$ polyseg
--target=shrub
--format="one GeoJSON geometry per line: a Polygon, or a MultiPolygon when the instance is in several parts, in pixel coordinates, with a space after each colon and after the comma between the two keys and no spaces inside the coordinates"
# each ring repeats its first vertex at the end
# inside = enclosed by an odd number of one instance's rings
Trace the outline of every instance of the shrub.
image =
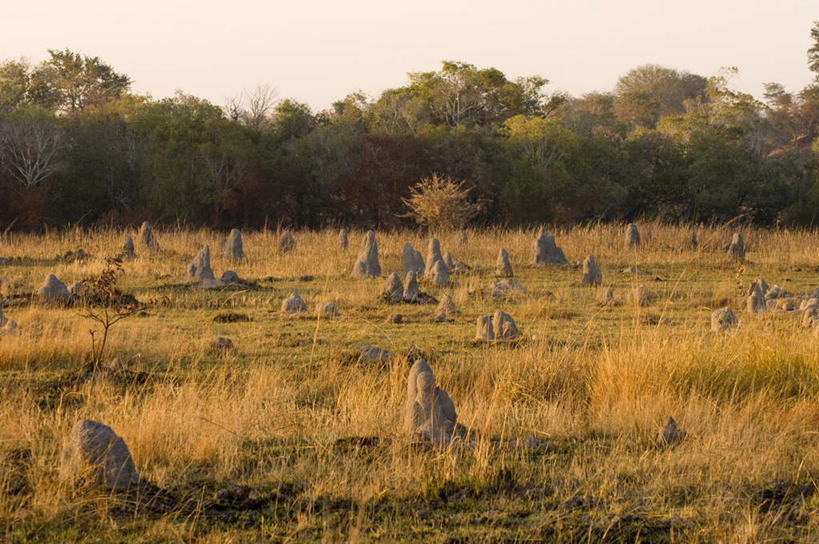
{"type": "Polygon", "coordinates": [[[408,216],[413,217],[418,223],[426,226],[432,231],[440,232],[463,227],[477,213],[477,205],[468,200],[471,189],[464,187],[466,180],[457,181],[434,173],[431,177],[423,179],[410,189],[410,197],[401,200],[410,210],[408,216]]]}

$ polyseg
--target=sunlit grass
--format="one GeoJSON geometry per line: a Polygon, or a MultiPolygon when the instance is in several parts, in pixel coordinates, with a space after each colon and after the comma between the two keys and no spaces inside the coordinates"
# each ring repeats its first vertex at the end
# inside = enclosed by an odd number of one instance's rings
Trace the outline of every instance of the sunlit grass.
{"type": "Polygon", "coordinates": [[[421,289],[436,296],[450,292],[458,308],[453,322],[433,323],[434,305],[388,305],[378,298],[388,273],[401,270],[401,251],[406,240],[426,255],[426,236],[413,232],[377,233],[383,278],[367,280],[348,277],[364,232],[350,232],[350,250],[338,251],[336,231],[296,231],[296,250],[279,256],[276,231],[244,233],[245,262],[233,264],[222,257],[221,244],[227,233],[157,229],[161,252],[126,263],[119,287],[145,303],[142,312],[113,327],[109,357],[120,356],[129,370],[143,377],[132,382],[83,381],[78,373],[89,355],[91,324],[71,308],[47,307],[26,299],[52,271],[68,284],[100,273],[106,256],[118,253],[125,231],[55,232],[44,235],[6,234],[0,246],[0,256],[15,258],[1,270],[13,289],[4,314],[19,323],[23,334],[0,340],[0,540],[74,541],[94,532],[103,540],[153,541],[160,540],[250,541],[265,537],[282,540],[442,540],[446,537],[520,539],[527,535],[548,540],[746,541],[819,538],[819,503],[810,496],[771,510],[760,497],[779,482],[810,483],[819,470],[819,337],[801,328],[799,313],[746,314],[742,289],[757,275],[797,295],[819,286],[819,233],[744,230],[749,260],[743,266],[726,262],[723,248],[733,232],[726,227],[698,227],[699,250],[684,247],[691,228],[641,223],[642,249],[626,252],[623,226],[599,225],[555,231],[556,241],[573,264],[593,252],[616,299],[625,303],[627,290],[644,283],[650,292],[649,305],[598,305],[599,290],[580,286],[581,270],[571,267],[536,268],[530,265],[535,230],[469,231],[469,243],[458,247],[456,233],[442,233],[441,247],[471,267],[443,289],[422,282],[421,289]],[[143,476],[169,492],[176,501],[157,513],[123,514],[114,497],[79,494],[57,478],[59,452],[71,426],[81,416],[103,421],[125,439],[143,476]],[[407,367],[399,358],[412,343],[421,349],[456,404],[460,421],[471,430],[469,447],[444,450],[413,448],[401,439],[401,410],[405,400],[407,367]],[[215,490],[235,484],[292,490],[256,509],[221,514],[208,505],[215,490]],[[204,243],[210,244],[214,272],[234,269],[250,285],[206,290],[184,286],[186,266],[204,243]],[[512,315],[525,336],[518,344],[489,346],[474,342],[476,318],[500,308],[512,315]],[[498,248],[505,247],[525,292],[507,300],[488,296],[498,248]],[[729,304],[741,319],[740,328],[720,336],[709,331],[710,310],[729,304]],[[689,435],[673,449],[655,449],[653,437],[671,414],[689,435]],[[387,366],[356,362],[354,347],[373,344],[400,355],[387,366]],[[310,314],[293,318],[279,313],[280,301],[295,290],[306,300],[310,314]],[[316,321],[311,311],[323,299],[338,303],[339,318],[316,321]],[[237,351],[222,358],[207,346],[218,335],[231,337],[237,351]],[[340,448],[338,440],[379,437],[376,446],[340,448]],[[70,264],[56,257],[81,247],[90,258],[70,264]],[[222,324],[213,318],[222,312],[242,313],[249,321],[222,324]],[[407,324],[385,324],[387,314],[404,313],[407,324]],[[647,274],[623,274],[630,265],[647,274]]]}

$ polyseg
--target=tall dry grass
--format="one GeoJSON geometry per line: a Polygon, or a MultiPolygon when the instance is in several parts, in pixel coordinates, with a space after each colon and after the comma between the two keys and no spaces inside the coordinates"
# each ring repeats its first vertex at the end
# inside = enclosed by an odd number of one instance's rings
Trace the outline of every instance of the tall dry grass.
{"type": "MultiPolygon", "coordinates": [[[[637,283],[647,283],[653,296],[649,307],[599,307],[596,290],[579,287],[580,271],[567,267],[539,269],[528,266],[535,230],[470,231],[468,245],[457,248],[454,233],[443,233],[442,246],[472,268],[450,287],[459,310],[454,323],[432,324],[430,307],[400,307],[411,321],[405,325],[384,324],[384,316],[397,310],[377,301],[383,281],[348,278],[362,232],[350,233],[350,252],[337,252],[334,232],[297,232],[294,252],[278,256],[275,231],[244,233],[247,261],[234,265],[221,258],[222,233],[206,231],[158,231],[162,253],[128,263],[121,287],[146,302],[145,316],[131,318],[113,329],[110,355],[122,356],[130,370],[145,372],[148,379],[135,383],[81,381],[73,374],[89,354],[88,324],[73,309],[47,307],[34,302],[6,307],[5,314],[19,322],[24,334],[0,340],[0,524],[8,540],[81,540],[92,530],[104,539],[238,541],[266,537],[282,539],[418,540],[470,535],[469,510],[479,517],[488,509],[507,520],[483,535],[505,538],[535,533],[566,541],[633,537],[613,517],[631,516],[646,525],[667,526],[684,541],[754,542],[769,539],[811,540],[819,535],[817,503],[808,497],[788,511],[767,508],[759,496],[778,482],[810,483],[819,469],[819,338],[800,327],[797,314],[741,315],[741,328],[719,336],[708,331],[709,310],[727,303],[740,313],[741,287],[758,275],[797,294],[819,286],[819,233],[743,230],[749,250],[746,265],[726,264],[722,247],[732,232],[724,227],[698,227],[699,250],[683,248],[689,229],[644,223],[640,252],[625,252],[623,227],[598,225],[557,232],[557,242],[573,263],[594,252],[618,298],[637,283]],[[81,495],[57,478],[59,452],[72,424],[83,417],[104,421],[125,439],[144,478],[172,492],[179,502],[160,515],[117,515],[115,497],[81,495]],[[398,359],[385,368],[354,362],[352,347],[367,342],[401,354],[411,342],[421,348],[457,406],[460,421],[472,430],[471,446],[441,450],[410,449],[399,434],[407,368],[398,359]],[[206,504],[215,489],[235,484],[273,486],[296,482],[299,501],[336,496],[351,502],[342,520],[329,522],[334,512],[292,504],[286,516],[277,508],[247,524],[214,522],[206,504]],[[216,274],[229,267],[258,284],[247,289],[206,291],[182,287],[185,266],[203,243],[210,243],[216,274]],[[500,307],[514,316],[526,338],[521,344],[489,346],[473,342],[475,317],[500,307]],[[526,292],[506,302],[486,296],[499,246],[506,248],[526,292]],[[342,313],[336,321],[281,317],[277,311],[282,298],[295,289],[309,302],[336,300],[342,313]],[[689,434],[676,449],[655,449],[652,437],[671,414],[689,434]],[[218,334],[232,337],[237,353],[218,358],[206,346],[218,334]],[[339,449],[339,438],[380,437],[377,448],[339,449]],[[471,490],[462,503],[435,499],[447,485],[471,490]],[[253,320],[246,323],[214,323],[213,315],[227,311],[244,313],[253,320]],[[643,277],[620,273],[628,265],[650,272],[643,277]],[[498,477],[508,472],[513,483],[505,492],[498,477]]],[[[17,294],[31,293],[51,270],[68,283],[99,273],[104,256],[116,253],[125,232],[104,230],[33,235],[7,234],[1,245],[3,257],[21,257],[2,271],[17,294]],[[81,263],[58,263],[53,257],[80,246],[93,256],[81,263]]],[[[405,240],[425,253],[425,236],[412,232],[377,233],[383,274],[399,269],[405,240]]]]}

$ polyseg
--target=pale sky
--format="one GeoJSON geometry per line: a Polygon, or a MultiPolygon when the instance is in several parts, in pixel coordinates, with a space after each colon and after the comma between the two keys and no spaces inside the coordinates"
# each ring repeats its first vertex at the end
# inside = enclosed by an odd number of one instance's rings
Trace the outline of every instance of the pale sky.
{"type": "Polygon", "coordinates": [[[159,98],[172,95],[176,88],[224,106],[226,98],[265,83],[275,88],[279,98],[291,97],[320,110],[358,89],[375,98],[384,89],[407,83],[406,72],[438,70],[441,60],[457,60],[500,69],[509,77],[540,75],[550,80],[549,90],[563,90],[577,96],[592,90],[612,90],[619,76],[641,64],[654,63],[710,77],[723,66],[735,66],[740,70],[733,86],[761,98],[763,82],[778,81],[790,91],[798,91],[813,79],[806,60],[812,22],[819,19],[819,0],[687,0],[667,1],[627,0],[526,1],[518,0],[417,0],[398,3],[388,0],[282,1],[241,0],[215,1],[143,0],[135,2],[112,0],[32,0],[21,2],[0,1],[0,59],[25,57],[36,63],[47,57],[47,49],[66,48],[100,58],[133,79],[133,90],[159,98]]]}

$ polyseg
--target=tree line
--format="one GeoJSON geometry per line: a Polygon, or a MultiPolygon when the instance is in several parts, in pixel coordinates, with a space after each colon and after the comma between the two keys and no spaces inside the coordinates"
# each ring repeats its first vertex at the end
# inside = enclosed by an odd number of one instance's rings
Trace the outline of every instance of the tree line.
{"type": "Polygon", "coordinates": [[[463,181],[474,206],[473,223],[516,225],[653,218],[673,222],[727,221],[739,217],[759,225],[819,226],[819,23],[814,23],[807,64],[817,78],[800,92],[791,93],[778,83],[767,83],[762,100],[730,88],[732,69],[707,77],[655,65],[638,66],[621,77],[612,91],[589,93],[579,97],[547,91],[547,79],[536,76],[511,79],[497,69],[446,60],[438,71],[411,73],[405,86],[386,90],[374,99],[356,92],[317,112],[293,99],[277,100],[270,88],[262,85],[219,106],[183,93],[159,100],[130,93],[131,79],[97,57],[50,49],[48,59],[35,66],[22,59],[0,62],[0,202],[0,221],[6,228],[33,229],[70,224],[133,224],[147,218],[156,222],[223,227],[275,224],[310,227],[333,225],[391,228],[410,224],[405,199],[420,180],[436,174],[463,181]]]}

